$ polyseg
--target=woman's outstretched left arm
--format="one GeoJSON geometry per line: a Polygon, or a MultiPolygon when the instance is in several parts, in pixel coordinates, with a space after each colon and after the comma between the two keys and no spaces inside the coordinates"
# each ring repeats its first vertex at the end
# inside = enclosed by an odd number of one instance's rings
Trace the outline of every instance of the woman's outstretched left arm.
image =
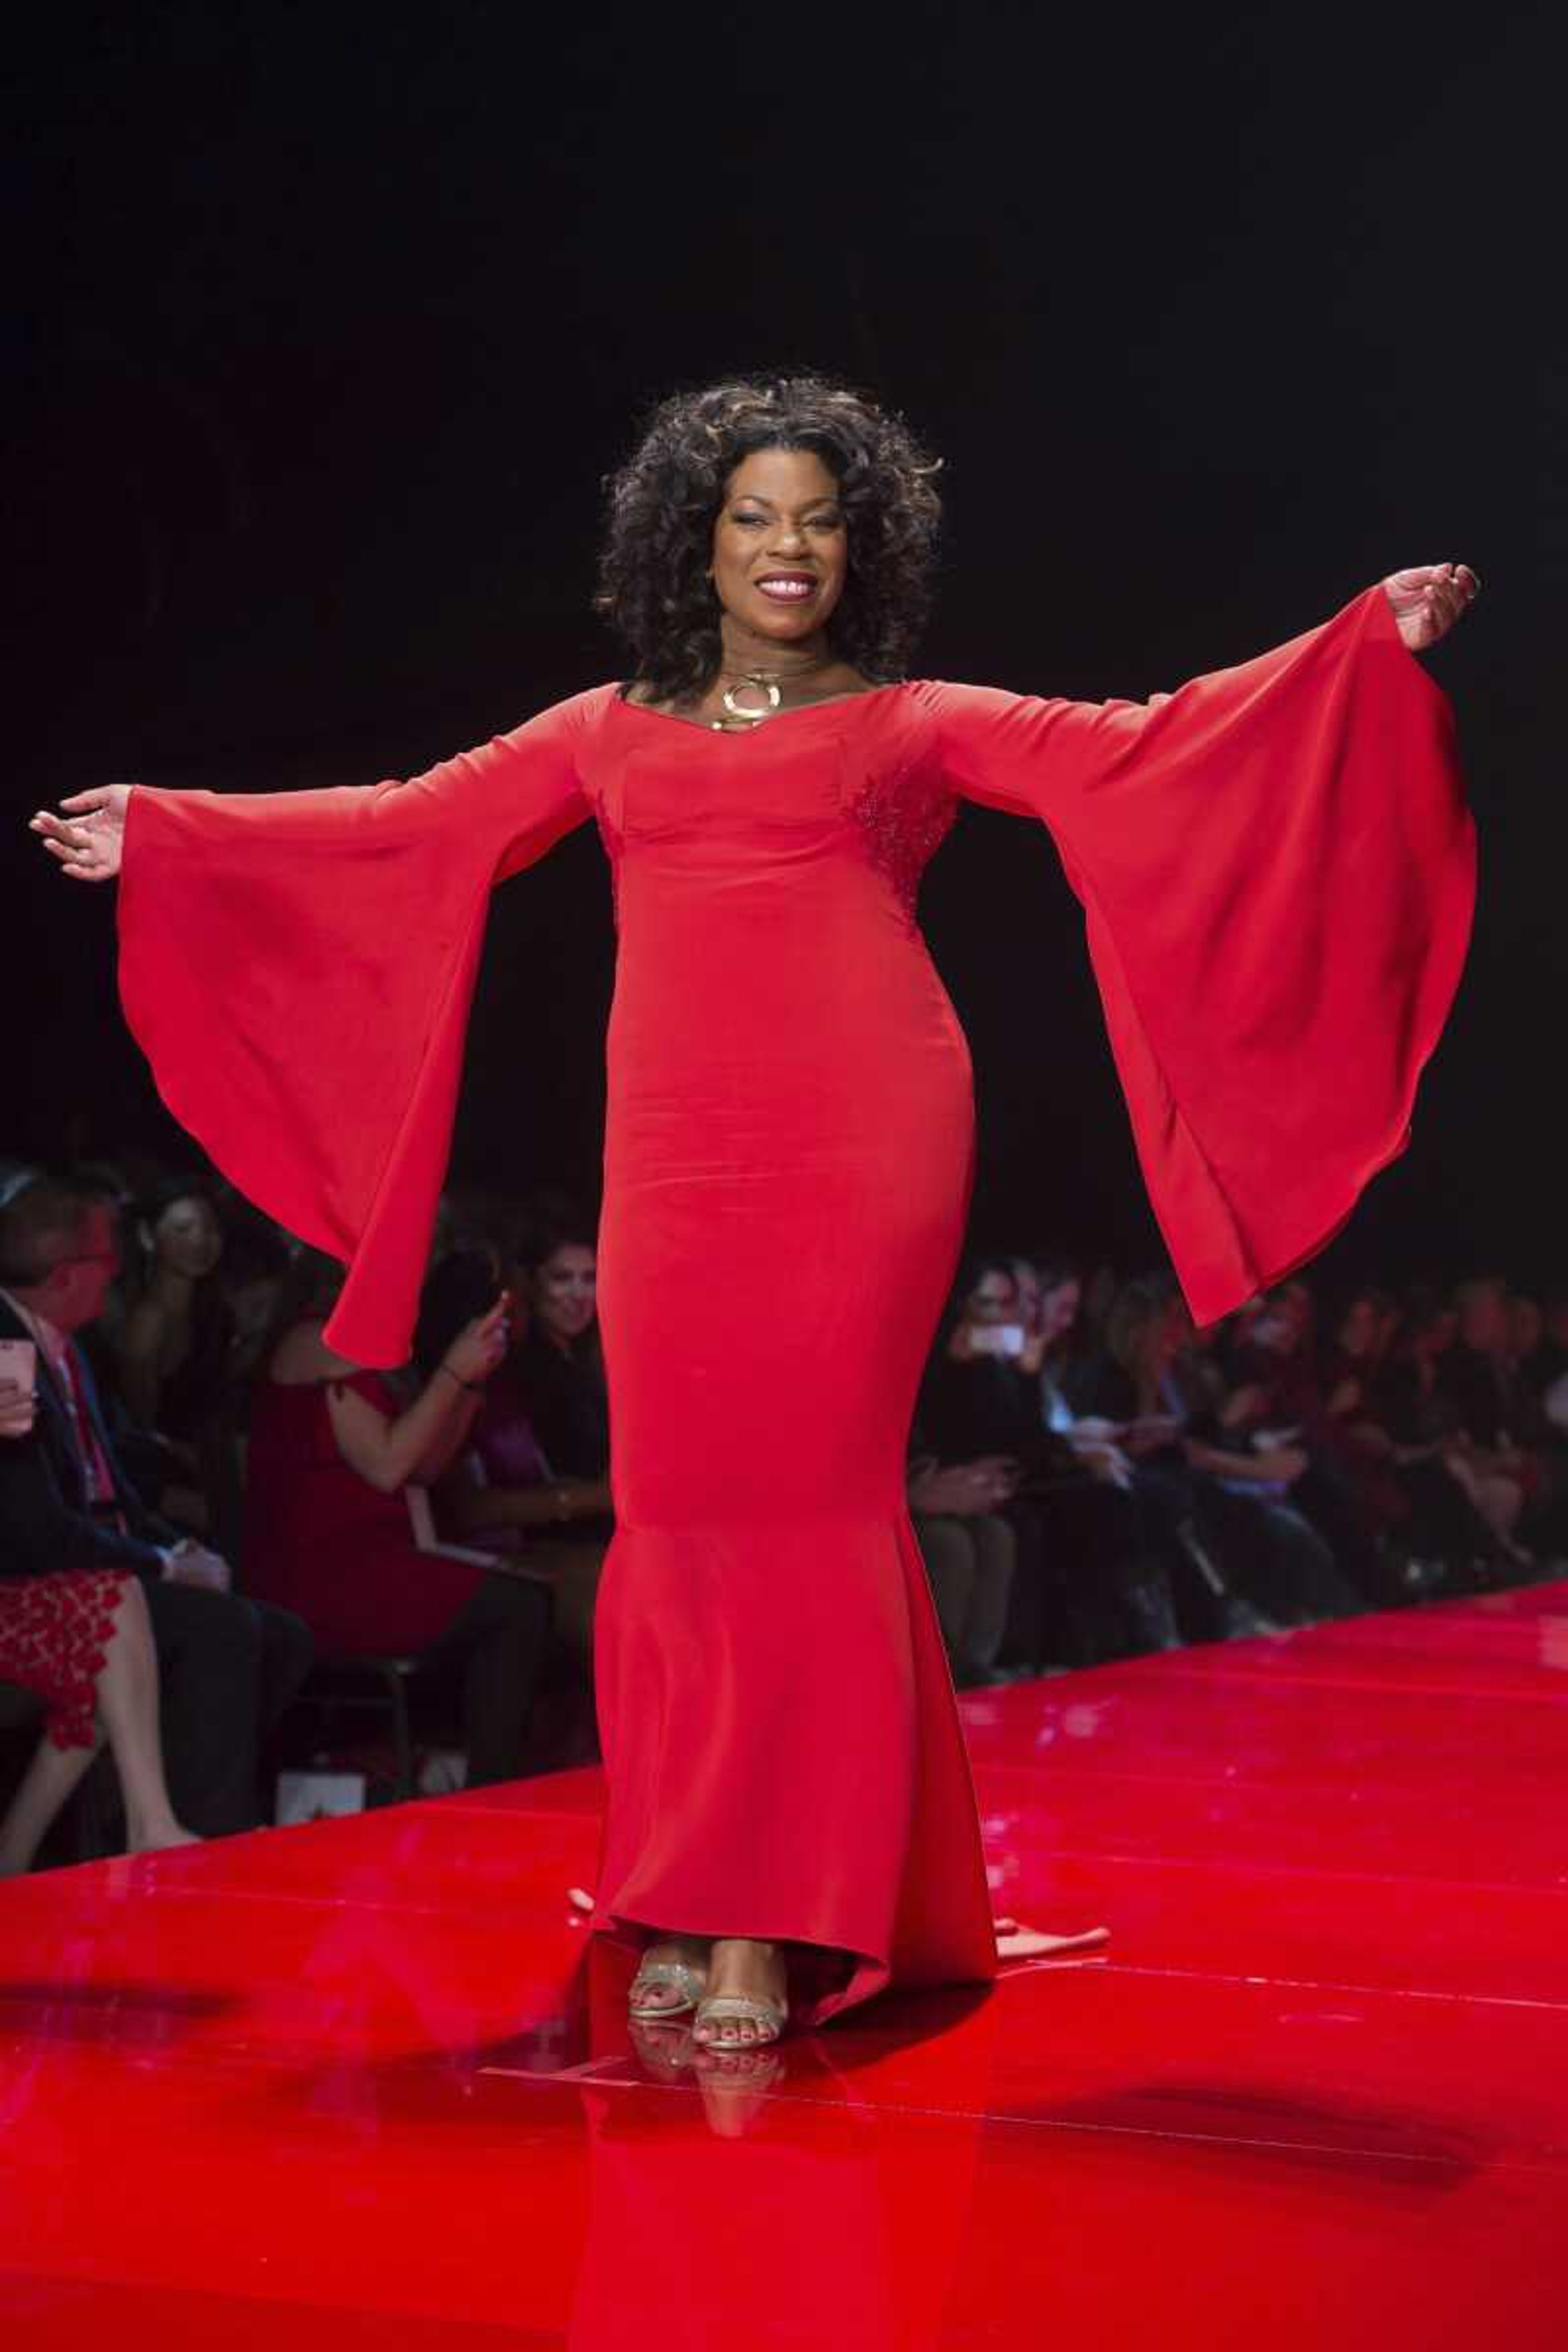
{"type": "Polygon", "coordinates": [[[1397,572],[1287,645],[1143,701],[1083,702],[921,681],[948,779],[963,796],[1046,823],[1085,911],[1087,938],[1149,1194],[1195,1318],[1207,1324],[1315,1254],[1346,1220],[1367,1181],[1405,1147],[1417,1079],[1439,1036],[1464,964],[1475,896],[1475,846],[1447,698],[1414,655],[1437,643],[1468,605],[1479,583],[1468,566],[1447,564],[1397,572]]]}

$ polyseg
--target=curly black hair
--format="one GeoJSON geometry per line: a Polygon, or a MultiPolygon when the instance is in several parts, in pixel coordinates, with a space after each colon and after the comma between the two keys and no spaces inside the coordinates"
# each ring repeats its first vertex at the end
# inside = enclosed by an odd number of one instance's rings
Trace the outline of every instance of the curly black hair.
{"type": "Polygon", "coordinates": [[[835,477],[847,521],[847,562],[844,591],[827,628],[834,652],[877,684],[900,680],[929,610],[941,515],[935,479],[942,462],[924,448],[903,420],[861,392],[814,373],[731,379],[661,400],[629,461],[606,478],[606,526],[594,609],[607,619],[634,656],[635,676],[655,701],[696,696],[719,667],[721,605],[708,574],[713,526],[734,467],[752,450],[779,447],[814,450],[835,477]]]}

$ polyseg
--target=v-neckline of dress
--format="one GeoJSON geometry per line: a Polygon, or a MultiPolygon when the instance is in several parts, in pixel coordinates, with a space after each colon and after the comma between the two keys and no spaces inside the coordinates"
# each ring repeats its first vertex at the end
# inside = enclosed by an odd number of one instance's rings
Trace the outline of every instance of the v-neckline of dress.
{"type": "Polygon", "coordinates": [[[802,719],[847,703],[868,700],[876,697],[902,690],[909,681],[900,680],[820,699],[773,714],[748,728],[729,728],[711,722],[683,718],[677,714],[660,711],[649,704],[631,702],[624,690],[625,681],[617,685],[612,698],[620,707],[667,723],[701,732],[733,737],[753,737],[784,720],[802,719]]]}

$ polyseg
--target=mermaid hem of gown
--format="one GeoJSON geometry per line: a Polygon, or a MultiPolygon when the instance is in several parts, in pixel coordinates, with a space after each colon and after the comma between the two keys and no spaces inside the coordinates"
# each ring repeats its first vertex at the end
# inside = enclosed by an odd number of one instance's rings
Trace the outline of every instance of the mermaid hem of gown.
{"type": "Polygon", "coordinates": [[[897,1982],[900,1990],[992,1981],[998,1963],[990,1899],[975,1841],[973,1785],[949,1669],[921,1559],[907,1515],[889,1518],[770,1528],[618,1529],[601,1584],[596,1647],[607,1768],[614,1778],[618,1692],[657,1672],[664,1691],[657,1723],[681,1727],[681,1747],[662,1737],[646,1746],[650,1710],[643,1701],[637,1796],[617,1784],[617,1805],[605,1820],[592,1929],[634,1949],[661,1934],[742,1937],[790,1945],[792,2018],[809,2029],[897,1982]],[[810,1699],[755,1663],[772,1641],[768,1591],[801,1587],[791,1568],[826,1539],[847,1569],[837,1599],[872,1596],[883,1639],[868,1645],[860,1628],[838,1624],[829,1593],[819,1642],[810,1699]],[[711,1577],[754,1587],[756,1606],[728,1610],[707,1645],[660,1641],[657,1587],[667,1576],[699,1588],[711,1577]],[[731,1708],[772,1689],[778,1709],[795,1718],[788,1787],[735,1774],[728,1759],[773,1752],[766,1738],[734,1742],[731,1708]],[[847,1780],[842,1739],[801,1739],[798,1717],[805,1706],[858,1725],[858,1759],[847,1780]],[[780,1897],[790,1887],[811,1887],[809,1906],[780,1897]],[[807,1850],[817,1867],[806,1874],[791,1864],[807,1850]],[[636,1593],[635,1611],[620,1604],[626,1585],[636,1593]]]}

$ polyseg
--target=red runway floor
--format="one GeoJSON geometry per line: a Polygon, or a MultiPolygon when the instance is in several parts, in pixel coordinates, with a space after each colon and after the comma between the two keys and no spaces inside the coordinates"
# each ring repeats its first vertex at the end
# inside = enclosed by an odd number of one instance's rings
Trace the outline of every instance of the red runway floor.
{"type": "Polygon", "coordinates": [[[507,2352],[508,2347],[855,2347],[1246,2348],[1246,2352],[1559,2346],[1568,2335],[1568,1585],[1108,1668],[965,1700],[999,1909],[1051,1929],[1109,1923],[1104,1957],[1019,1964],[991,1995],[887,2003],[762,2060],[754,2082],[698,2082],[671,2028],[664,2050],[628,2043],[617,1957],[585,1948],[565,1895],[592,1871],[597,1776],[584,1772],[0,1887],[0,2015],[4,2021],[0,2334],[27,2350],[193,2346],[309,2352],[507,2352]]]}

